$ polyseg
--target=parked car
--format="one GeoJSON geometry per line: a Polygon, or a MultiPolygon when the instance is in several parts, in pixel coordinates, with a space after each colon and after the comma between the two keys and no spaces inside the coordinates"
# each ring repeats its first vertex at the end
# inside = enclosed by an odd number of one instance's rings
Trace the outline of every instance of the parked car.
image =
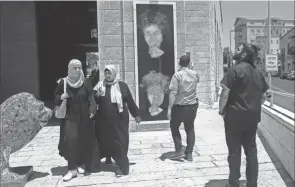
{"type": "Polygon", "coordinates": [[[279,72],[277,71],[273,72],[271,72],[271,76],[274,77],[279,77],[279,72]]]}
{"type": "Polygon", "coordinates": [[[283,72],[282,74],[281,72],[280,79],[287,79],[288,73],[283,72]]]}
{"type": "Polygon", "coordinates": [[[287,78],[289,80],[295,80],[295,71],[291,71],[288,75],[287,78]]]}

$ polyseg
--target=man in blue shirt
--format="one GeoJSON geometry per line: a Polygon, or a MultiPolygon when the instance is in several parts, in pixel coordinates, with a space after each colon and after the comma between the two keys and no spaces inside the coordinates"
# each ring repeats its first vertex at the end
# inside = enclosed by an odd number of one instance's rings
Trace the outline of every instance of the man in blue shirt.
{"type": "Polygon", "coordinates": [[[237,62],[231,69],[230,67],[228,71],[224,76],[221,82],[222,91],[219,104],[219,113],[224,117],[226,141],[229,152],[228,160],[230,172],[229,176],[228,185],[230,187],[238,187],[239,185],[241,158],[241,147],[243,146],[247,162],[246,169],[247,187],[257,187],[258,169],[258,164],[256,142],[256,132],[258,124],[261,119],[261,106],[266,97],[266,92],[269,88],[261,71],[256,67],[254,63],[258,53],[258,48],[254,45],[244,43],[236,49],[233,59],[237,62]]]}

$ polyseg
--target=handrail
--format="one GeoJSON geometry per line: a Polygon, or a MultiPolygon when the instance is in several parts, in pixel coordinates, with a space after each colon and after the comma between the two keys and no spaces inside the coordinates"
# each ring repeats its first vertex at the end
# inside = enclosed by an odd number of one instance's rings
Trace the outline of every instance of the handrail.
{"type": "Polygon", "coordinates": [[[271,90],[268,91],[271,92],[274,94],[287,97],[292,98],[294,99],[295,97],[295,95],[293,94],[282,92],[271,90]]]}
{"type": "Polygon", "coordinates": [[[263,104],[263,106],[264,106],[275,111],[280,114],[294,121],[295,120],[294,113],[295,112],[292,112],[277,105],[273,105],[272,107],[269,101],[265,101],[263,104]]]}

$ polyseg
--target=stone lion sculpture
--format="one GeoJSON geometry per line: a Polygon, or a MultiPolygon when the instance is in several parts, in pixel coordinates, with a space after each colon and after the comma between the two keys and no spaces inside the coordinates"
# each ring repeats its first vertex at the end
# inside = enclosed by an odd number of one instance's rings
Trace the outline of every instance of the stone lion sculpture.
{"type": "Polygon", "coordinates": [[[13,173],[9,165],[9,160],[10,154],[15,152],[19,150],[27,144],[33,139],[43,126],[45,126],[52,115],[52,110],[44,106],[43,102],[37,100],[32,94],[28,93],[20,93],[10,97],[1,104],[1,118],[0,151],[0,162],[1,182],[4,182],[14,180],[17,176],[17,174],[13,173]]]}

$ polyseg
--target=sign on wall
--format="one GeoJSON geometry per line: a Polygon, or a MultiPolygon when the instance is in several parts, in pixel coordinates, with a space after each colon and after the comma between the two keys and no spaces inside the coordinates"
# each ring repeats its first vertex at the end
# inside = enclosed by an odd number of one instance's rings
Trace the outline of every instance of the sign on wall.
{"type": "Polygon", "coordinates": [[[175,3],[162,2],[158,2],[154,4],[139,2],[134,1],[134,34],[136,81],[136,100],[141,113],[142,121],[147,123],[149,122],[156,121],[167,120],[167,111],[169,100],[168,86],[177,66],[176,65],[176,20],[175,3]]]}
{"type": "Polygon", "coordinates": [[[270,71],[268,72],[274,71],[278,71],[278,56],[276,55],[266,55],[265,66],[266,64],[266,71],[270,71]]]}

